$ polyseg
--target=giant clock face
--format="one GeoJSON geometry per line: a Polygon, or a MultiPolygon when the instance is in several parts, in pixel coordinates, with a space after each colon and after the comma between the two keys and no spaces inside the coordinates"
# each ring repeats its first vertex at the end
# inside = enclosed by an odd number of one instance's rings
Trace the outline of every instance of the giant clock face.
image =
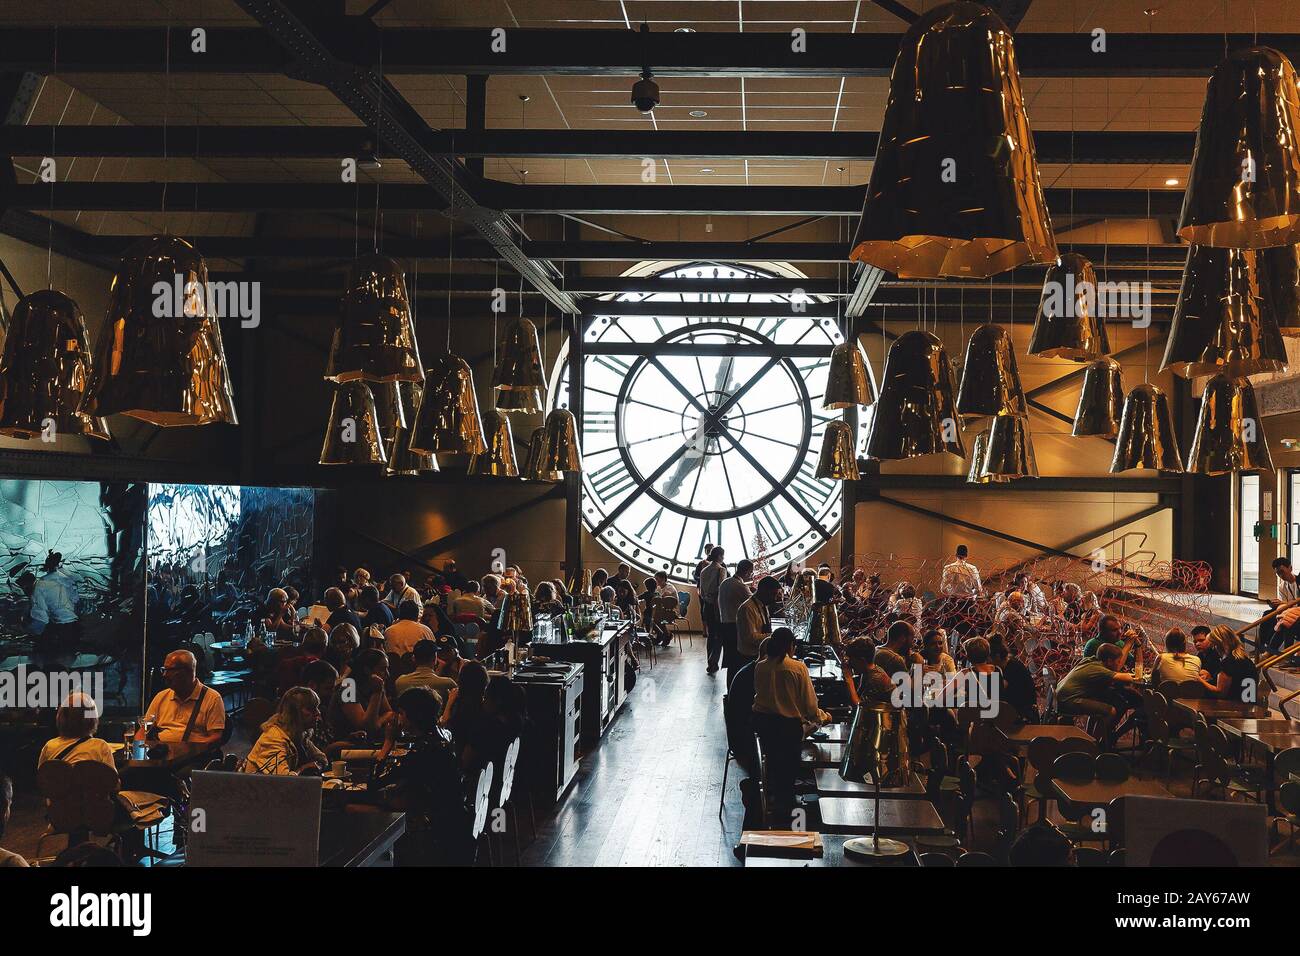
{"type": "MultiPolygon", "coordinates": [[[[786,295],[724,296],[685,292],[621,297],[621,301],[700,303],[700,317],[596,316],[585,336],[582,448],[584,465],[582,516],[587,527],[605,547],[639,568],[666,571],[677,580],[688,580],[706,545],[722,545],[731,562],[762,549],[777,566],[806,557],[833,534],[842,520],[839,483],[814,477],[825,425],[840,415],[820,408],[832,346],[843,339],[834,319],[804,317],[786,295]],[[735,316],[729,303],[725,319],[709,313],[710,304],[738,301],[753,305],[753,315],[735,316]]],[[[662,274],[669,276],[738,278],[773,274],[753,269],[710,265],[679,268],[662,274]]],[[[560,408],[569,405],[568,364],[562,352],[549,395],[560,408]]]]}

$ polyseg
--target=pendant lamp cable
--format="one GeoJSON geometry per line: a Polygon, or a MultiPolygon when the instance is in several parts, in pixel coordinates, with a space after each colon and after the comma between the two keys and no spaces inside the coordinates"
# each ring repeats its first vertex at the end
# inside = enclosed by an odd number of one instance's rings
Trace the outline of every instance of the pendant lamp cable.
{"type": "MultiPolygon", "coordinates": [[[[378,79],[376,86],[376,105],[375,148],[377,154],[383,110],[383,45],[379,43],[379,49],[377,65],[378,79]]],[[[371,172],[375,190],[374,201],[373,238],[373,249],[378,254],[380,247],[380,199],[381,181],[371,172]]],[[[449,276],[449,293],[450,291],[450,274],[449,276]]]]}
{"type": "Polygon", "coordinates": [[[447,321],[446,344],[447,353],[451,352],[452,298],[452,290],[454,270],[454,253],[455,217],[455,189],[451,193],[451,199],[449,207],[448,224],[448,257],[447,310],[447,321]]]}
{"type": "MultiPolygon", "coordinates": [[[[53,240],[55,187],[57,180],[57,164],[54,168],[50,184],[49,197],[49,215],[47,225],[47,288],[52,288],[52,250],[53,240]]],[[[58,74],[58,29],[56,25],[54,39],[53,62],[52,72],[58,74]]],[[[53,123],[51,127],[51,162],[55,162],[56,153],[56,139],[58,123],[53,123]]]]}

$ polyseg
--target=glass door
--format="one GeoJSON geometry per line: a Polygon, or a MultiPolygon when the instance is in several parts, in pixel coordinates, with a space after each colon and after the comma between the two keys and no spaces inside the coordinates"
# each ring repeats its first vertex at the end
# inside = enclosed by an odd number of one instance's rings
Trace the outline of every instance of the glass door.
{"type": "Polygon", "coordinates": [[[1286,538],[1286,553],[1294,568],[1300,560],[1300,470],[1293,469],[1287,471],[1287,522],[1285,526],[1286,538]]]}
{"type": "Polygon", "coordinates": [[[1253,596],[1259,593],[1259,545],[1255,538],[1254,528],[1259,518],[1259,476],[1254,474],[1241,474],[1239,480],[1239,529],[1238,546],[1239,550],[1238,579],[1240,592],[1253,596]]]}

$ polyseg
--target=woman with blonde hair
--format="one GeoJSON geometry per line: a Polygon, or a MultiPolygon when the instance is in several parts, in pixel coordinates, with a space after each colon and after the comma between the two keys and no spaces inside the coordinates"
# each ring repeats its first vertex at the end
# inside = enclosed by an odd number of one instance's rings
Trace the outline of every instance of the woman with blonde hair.
{"type": "Polygon", "coordinates": [[[1220,659],[1217,673],[1213,674],[1206,670],[1200,671],[1200,682],[1211,695],[1218,698],[1249,703],[1258,703],[1258,670],[1236,633],[1227,625],[1218,625],[1211,630],[1208,636],[1208,642],[1220,659]]]}
{"type": "Polygon", "coordinates": [[[114,768],[113,752],[107,742],[95,736],[99,721],[99,712],[95,700],[88,694],[77,690],[69,694],[57,711],[55,719],[57,734],[42,747],[37,764],[38,768],[50,760],[61,760],[70,764],[92,759],[114,768]]]}
{"type": "Polygon", "coordinates": [[[262,724],[260,736],[249,753],[244,765],[244,772],[274,775],[300,774],[305,770],[324,767],[328,758],[311,742],[310,733],[320,717],[320,700],[314,691],[305,687],[295,687],[286,692],[281,699],[278,712],[262,724]]]}

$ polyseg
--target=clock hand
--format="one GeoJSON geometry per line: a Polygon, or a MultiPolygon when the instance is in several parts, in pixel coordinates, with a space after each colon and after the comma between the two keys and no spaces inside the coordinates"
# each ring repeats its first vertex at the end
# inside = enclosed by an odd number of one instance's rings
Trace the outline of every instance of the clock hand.
{"type": "Polygon", "coordinates": [[[686,478],[703,465],[709,440],[701,422],[697,427],[691,445],[686,452],[673,473],[665,482],[661,492],[667,497],[675,499],[682,487],[686,478]]]}

